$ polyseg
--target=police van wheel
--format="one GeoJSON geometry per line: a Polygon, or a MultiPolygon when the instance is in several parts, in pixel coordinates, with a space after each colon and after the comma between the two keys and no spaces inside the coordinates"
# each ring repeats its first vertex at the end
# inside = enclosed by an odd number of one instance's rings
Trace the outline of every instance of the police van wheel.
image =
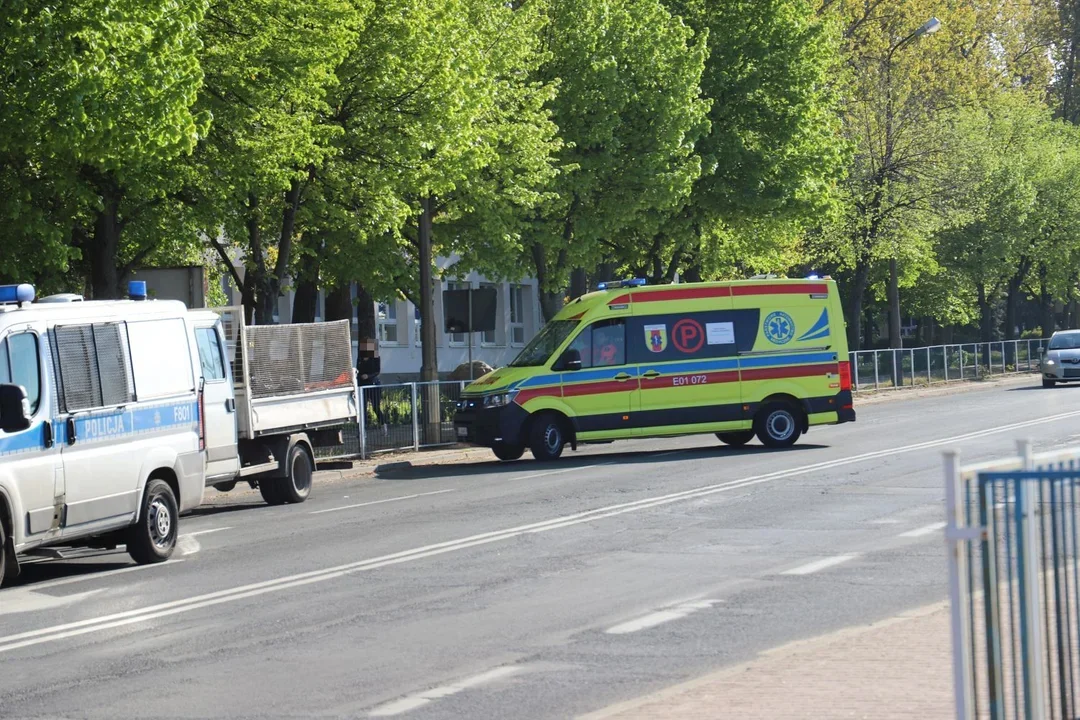
{"type": "Polygon", "coordinates": [[[520,459],[524,453],[525,447],[517,445],[497,444],[492,449],[497,458],[502,461],[512,461],[520,459]]]}
{"type": "Polygon", "coordinates": [[[313,469],[311,459],[303,445],[298,444],[293,446],[289,453],[288,462],[288,476],[281,481],[280,487],[286,502],[293,503],[302,503],[309,497],[312,485],[313,469]]]}
{"type": "Polygon", "coordinates": [[[177,540],[179,515],[177,501],[171,488],[165,481],[158,479],[151,479],[146,487],[137,523],[128,530],[127,550],[130,556],[139,564],[148,564],[164,562],[171,556],[177,540]]]}
{"type": "Polygon", "coordinates": [[[8,558],[7,539],[5,530],[2,519],[0,522],[0,587],[4,586],[7,575],[7,562],[8,558]]]}
{"type": "Polygon", "coordinates": [[[755,432],[751,430],[749,431],[744,431],[720,433],[716,433],[717,438],[725,444],[734,447],[741,447],[749,443],[754,438],[755,432]]]}
{"type": "Polygon", "coordinates": [[[772,448],[784,448],[792,446],[801,435],[801,426],[799,414],[791,405],[784,403],[773,403],[763,408],[759,413],[755,421],[755,432],[760,441],[766,446],[772,448]]]}
{"type": "Polygon", "coordinates": [[[530,448],[536,460],[545,461],[555,460],[561,456],[566,444],[566,434],[564,426],[556,415],[548,413],[540,416],[534,421],[530,435],[530,448]]]}

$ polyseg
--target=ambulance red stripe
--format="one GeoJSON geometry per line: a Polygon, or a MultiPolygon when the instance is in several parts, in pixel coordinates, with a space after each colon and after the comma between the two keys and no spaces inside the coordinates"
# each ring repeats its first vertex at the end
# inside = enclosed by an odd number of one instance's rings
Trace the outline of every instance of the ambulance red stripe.
{"type": "Polygon", "coordinates": [[[720,286],[716,287],[680,288],[640,291],[621,295],[609,301],[609,305],[625,304],[632,301],[638,303],[702,299],[734,296],[739,297],[762,295],[797,294],[828,294],[828,285],[821,283],[787,283],[789,284],[720,286]]]}

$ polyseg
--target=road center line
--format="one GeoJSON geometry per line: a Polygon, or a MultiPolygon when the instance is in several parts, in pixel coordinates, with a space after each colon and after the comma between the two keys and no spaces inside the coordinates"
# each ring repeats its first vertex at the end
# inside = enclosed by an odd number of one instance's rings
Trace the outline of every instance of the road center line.
{"type": "Polygon", "coordinates": [[[907,538],[917,538],[935,533],[945,528],[947,523],[943,522],[938,522],[910,530],[899,534],[898,537],[907,538]]]}
{"type": "Polygon", "coordinates": [[[449,685],[434,688],[399,699],[376,708],[369,713],[369,717],[389,717],[403,714],[422,707],[435,700],[451,696],[472,688],[487,684],[520,672],[523,668],[515,666],[504,666],[470,677],[449,685]]]}
{"type": "Polygon", "coordinates": [[[741,479],[594,509],[552,519],[452,540],[346,564],[273,579],[146,607],[21,633],[0,638],[0,653],[20,648],[182,613],[345,576],[349,573],[367,571],[506,540],[527,534],[545,532],[679,502],[858,463],[943,446],[1079,416],[1080,411],[1065,413],[890,449],[885,449],[741,479]]]}
{"type": "Polygon", "coordinates": [[[606,630],[606,634],[626,634],[652,628],[662,624],[683,618],[697,611],[710,608],[719,602],[718,600],[705,600],[701,601],[684,603],[662,610],[616,625],[606,630]]]}
{"type": "Polygon", "coordinates": [[[225,531],[233,529],[230,527],[218,527],[220,528],[215,528],[192,532],[183,534],[189,537],[193,537],[225,531]]]}
{"type": "Polygon", "coordinates": [[[571,467],[548,471],[541,472],[510,478],[508,482],[513,482],[531,479],[553,475],[586,470],[602,466],[614,464],[617,461],[607,461],[588,465],[571,467]]]}
{"type": "Polygon", "coordinates": [[[422,497],[447,493],[456,491],[453,489],[445,489],[437,491],[421,493],[366,502],[315,511],[311,511],[310,514],[321,514],[387,503],[394,502],[422,497]]]}
{"type": "Polygon", "coordinates": [[[843,554],[824,558],[784,571],[782,575],[807,575],[845,563],[857,557],[857,554],[843,554]]]}

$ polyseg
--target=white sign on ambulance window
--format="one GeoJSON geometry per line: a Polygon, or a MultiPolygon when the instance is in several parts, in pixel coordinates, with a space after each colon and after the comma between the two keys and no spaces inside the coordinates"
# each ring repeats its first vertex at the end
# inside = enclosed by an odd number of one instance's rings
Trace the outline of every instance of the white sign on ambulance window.
{"type": "Polygon", "coordinates": [[[735,344],[735,336],[732,322],[721,322],[719,323],[706,323],[706,336],[708,345],[714,345],[735,344]]]}

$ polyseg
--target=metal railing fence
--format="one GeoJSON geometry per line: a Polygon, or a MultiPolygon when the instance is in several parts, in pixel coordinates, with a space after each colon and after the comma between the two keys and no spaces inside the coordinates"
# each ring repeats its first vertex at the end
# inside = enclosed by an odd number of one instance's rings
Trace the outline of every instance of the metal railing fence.
{"type": "Polygon", "coordinates": [[[913,348],[871,350],[850,352],[853,386],[856,391],[918,386],[977,379],[990,376],[1038,371],[1042,351],[1049,340],[1032,339],[981,343],[955,344],[913,348]]]}
{"type": "Polygon", "coordinates": [[[946,495],[954,685],[957,719],[971,720],[975,718],[1036,720],[1080,717],[1080,447],[1035,457],[1028,442],[1020,443],[1019,456],[1005,461],[961,468],[955,452],[946,455],[946,495]]]}

